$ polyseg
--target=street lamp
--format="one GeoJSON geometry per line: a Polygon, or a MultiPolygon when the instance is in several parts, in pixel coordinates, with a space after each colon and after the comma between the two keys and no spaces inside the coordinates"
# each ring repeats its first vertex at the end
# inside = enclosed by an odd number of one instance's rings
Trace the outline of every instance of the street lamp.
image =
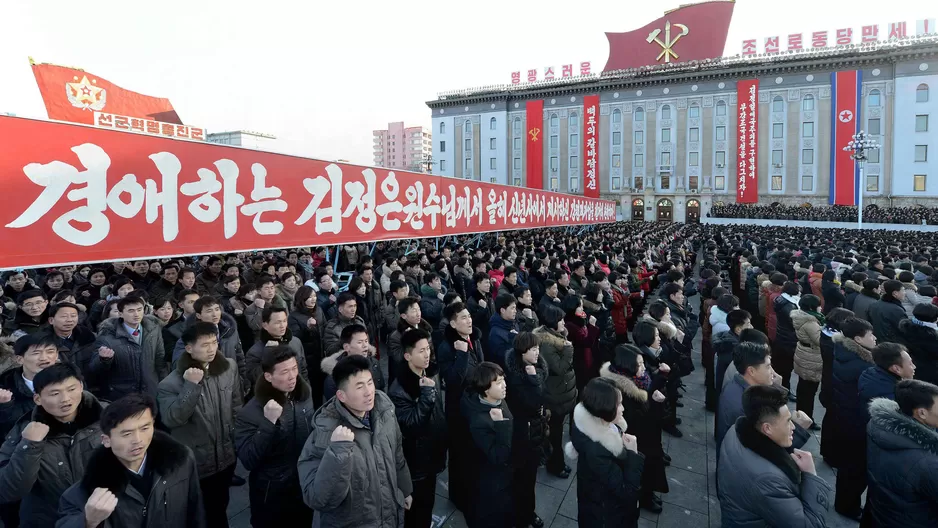
{"type": "Polygon", "coordinates": [[[857,163],[859,168],[860,190],[858,200],[858,229],[862,229],[863,219],[863,197],[865,190],[864,163],[868,158],[867,153],[868,151],[881,148],[875,139],[870,137],[862,130],[858,133],[853,135],[851,141],[842,149],[851,153],[850,157],[857,163]]]}

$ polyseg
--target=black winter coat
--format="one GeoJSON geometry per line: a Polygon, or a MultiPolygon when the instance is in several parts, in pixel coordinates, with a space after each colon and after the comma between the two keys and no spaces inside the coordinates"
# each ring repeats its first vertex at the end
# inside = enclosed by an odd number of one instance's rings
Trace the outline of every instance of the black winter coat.
{"type": "Polygon", "coordinates": [[[825,417],[825,424],[836,424],[822,429],[821,453],[827,463],[833,467],[840,467],[856,463],[864,458],[865,448],[862,444],[864,433],[864,424],[858,385],[861,374],[868,368],[873,366],[871,352],[841,334],[833,336],[834,348],[834,360],[832,380],[832,406],[828,408],[825,417]]]}
{"type": "Polygon", "coordinates": [[[495,313],[494,304],[494,300],[488,295],[475,291],[466,303],[472,317],[474,327],[481,331],[481,337],[487,346],[489,339],[489,324],[492,317],[495,313]],[[485,307],[479,305],[483,300],[485,303],[485,307]]]}
{"type": "Polygon", "coordinates": [[[826,409],[830,407],[832,396],[832,384],[834,348],[832,337],[836,332],[832,331],[827,327],[822,329],[819,341],[823,365],[822,368],[822,376],[819,395],[820,402],[826,409]]]}
{"type": "Polygon", "coordinates": [[[0,374],[0,389],[7,390],[13,394],[10,402],[0,404],[0,438],[5,438],[18,420],[24,415],[32,411],[36,406],[33,399],[33,392],[27,387],[23,377],[23,367],[17,367],[0,374]]]}
{"type": "Polygon", "coordinates": [[[466,512],[468,528],[495,528],[512,526],[514,519],[512,485],[512,452],[513,418],[507,405],[503,400],[498,406],[502,411],[505,420],[494,422],[490,415],[490,410],[494,407],[482,402],[478,394],[466,391],[460,403],[461,412],[468,423],[469,433],[469,442],[466,450],[461,453],[468,458],[469,468],[470,494],[469,501],[470,507],[466,512]]]}
{"type": "Polygon", "coordinates": [[[780,295],[775,299],[775,310],[777,317],[777,330],[775,344],[784,349],[794,351],[798,342],[796,334],[790,314],[799,307],[780,295]]]}
{"type": "Polygon", "coordinates": [[[832,310],[836,308],[840,308],[846,306],[846,297],[840,287],[833,282],[827,281],[822,281],[823,309],[823,314],[826,315],[832,310]]]}
{"type": "Polygon", "coordinates": [[[906,345],[916,367],[915,378],[929,383],[938,384],[938,332],[930,328],[914,323],[910,318],[899,322],[900,342],[906,345]]]}
{"type": "Polygon", "coordinates": [[[441,382],[436,365],[432,363],[425,373],[426,377],[433,380],[434,386],[419,386],[420,378],[405,364],[400,366],[388,394],[395,408],[395,412],[402,435],[403,452],[413,480],[421,480],[434,477],[445,469],[448,443],[448,432],[446,418],[444,411],[441,382]]]}
{"type": "Polygon", "coordinates": [[[906,312],[901,302],[890,296],[884,296],[882,300],[874,303],[870,306],[870,321],[873,326],[873,330],[878,342],[900,342],[899,324],[902,320],[907,318],[906,312]]]}
{"type": "Polygon", "coordinates": [[[863,420],[864,429],[870,419],[869,404],[874,398],[887,398],[891,400],[895,400],[895,388],[900,378],[878,366],[873,366],[866,369],[861,375],[858,381],[858,394],[863,420]]]}
{"type": "Polygon", "coordinates": [[[515,467],[537,467],[543,455],[548,454],[548,424],[545,392],[548,375],[548,365],[541,355],[534,366],[536,375],[526,373],[523,358],[514,350],[510,350],[506,356],[505,375],[507,386],[507,403],[513,417],[512,460],[515,467]]]}

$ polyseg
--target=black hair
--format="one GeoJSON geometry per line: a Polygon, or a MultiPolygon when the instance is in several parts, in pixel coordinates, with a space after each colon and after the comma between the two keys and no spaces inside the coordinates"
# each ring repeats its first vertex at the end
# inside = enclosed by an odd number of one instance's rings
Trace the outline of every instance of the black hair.
{"type": "Polygon", "coordinates": [[[516,267],[512,266],[507,266],[509,267],[506,267],[503,273],[506,278],[512,274],[516,274],[518,273],[518,269],[516,267]]]}
{"type": "Polygon", "coordinates": [[[214,263],[219,262],[223,260],[222,258],[216,255],[210,256],[207,262],[207,266],[211,267],[214,263]]]}
{"type": "Polygon", "coordinates": [[[654,343],[657,330],[657,325],[651,321],[643,320],[639,320],[633,329],[633,339],[638,347],[639,346],[649,347],[654,343]]]}
{"type": "Polygon", "coordinates": [[[908,353],[908,349],[903,345],[897,343],[885,342],[877,345],[871,352],[874,364],[887,371],[892,366],[901,365],[902,361],[902,352],[908,353]]]}
{"type": "Polygon", "coordinates": [[[297,358],[297,352],[288,346],[282,345],[280,346],[266,347],[262,353],[261,360],[261,368],[264,373],[272,373],[277,365],[286,361],[297,358]]]}
{"type": "Polygon", "coordinates": [[[275,280],[271,276],[264,274],[257,279],[255,283],[255,288],[259,290],[268,284],[275,285],[275,280]]]}
{"type": "Polygon", "coordinates": [[[213,306],[217,306],[221,307],[220,302],[214,297],[210,295],[201,296],[201,297],[193,303],[193,308],[196,313],[201,313],[204,308],[208,308],[213,306]]]}
{"type": "Polygon", "coordinates": [[[919,380],[901,380],[896,384],[895,393],[895,400],[898,405],[901,412],[907,416],[911,417],[916,409],[923,408],[931,409],[938,398],[938,386],[930,383],[919,380]]]}
{"type": "Polygon", "coordinates": [[[768,347],[770,344],[768,337],[764,332],[754,328],[744,328],[739,335],[740,342],[744,342],[757,343],[768,347]]]}
{"type": "Polygon", "coordinates": [[[787,405],[788,399],[788,392],[786,389],[772,385],[765,386],[761,385],[749,386],[743,393],[742,400],[744,414],[747,420],[753,425],[757,426],[779,416],[781,408],[787,405]]]}
{"type": "Polygon", "coordinates": [[[241,279],[240,275],[231,275],[233,276],[224,275],[222,279],[223,284],[227,285],[237,280],[240,281],[241,279]]]}
{"type": "Polygon", "coordinates": [[[389,290],[391,293],[395,293],[400,290],[408,286],[405,281],[396,280],[390,283],[389,290]]]}
{"type": "Polygon", "coordinates": [[[539,338],[531,332],[520,332],[514,337],[513,346],[514,350],[520,355],[532,348],[539,345],[539,338]]]}
{"type": "Polygon", "coordinates": [[[201,296],[196,290],[190,289],[181,289],[176,296],[177,303],[182,303],[188,295],[195,295],[201,297],[201,296]]]}
{"type": "Polygon", "coordinates": [[[276,305],[266,305],[262,312],[262,322],[269,323],[273,314],[278,313],[283,313],[288,315],[287,308],[282,306],[276,305]]]}
{"type": "Polygon", "coordinates": [[[365,357],[356,355],[347,355],[338,360],[331,374],[334,382],[339,390],[344,390],[348,379],[362,372],[370,372],[371,367],[371,363],[369,359],[365,357]]]}
{"type": "Polygon", "coordinates": [[[459,293],[455,291],[448,291],[444,296],[443,302],[445,306],[453,303],[457,298],[461,298],[459,293]]]}
{"type": "Polygon", "coordinates": [[[611,364],[616,370],[625,372],[628,376],[636,376],[638,368],[638,357],[641,356],[641,352],[636,346],[628,344],[625,344],[616,346],[611,364]]]}
{"type": "Polygon", "coordinates": [[[81,373],[77,366],[70,362],[60,362],[42,370],[35,375],[33,382],[33,394],[41,394],[44,388],[51,385],[62,383],[71,378],[76,378],[80,383],[84,381],[81,373]]]}
{"type": "Polygon", "coordinates": [[[548,305],[543,308],[541,312],[541,321],[544,325],[546,327],[550,329],[557,330],[558,328],[559,322],[563,320],[565,316],[563,310],[556,306],[548,305]]]}
{"type": "Polygon", "coordinates": [[[117,307],[119,312],[123,312],[125,307],[136,304],[146,307],[146,301],[141,297],[134,295],[129,295],[117,301],[117,307]]]}
{"type": "Polygon", "coordinates": [[[662,288],[662,293],[661,297],[665,299],[669,299],[673,295],[683,291],[682,287],[674,282],[670,282],[662,288]]]}
{"type": "Polygon", "coordinates": [[[49,308],[48,316],[53,319],[59,311],[65,308],[69,308],[73,309],[80,315],[81,311],[78,305],[73,303],[65,302],[60,302],[53,305],[49,308]]]}
{"type": "Polygon", "coordinates": [[[737,309],[729,312],[726,318],[726,323],[730,328],[732,330],[742,325],[751,320],[751,314],[745,310],[737,309]]]}
{"type": "Polygon", "coordinates": [[[769,356],[769,347],[765,345],[757,343],[740,341],[734,348],[733,353],[733,363],[740,375],[744,375],[749,367],[757,367],[764,364],[767,356],[769,356]]]}
{"type": "Polygon", "coordinates": [[[938,319],[938,306],[931,304],[919,303],[913,309],[913,317],[920,321],[928,323],[935,323],[938,319]]]}
{"type": "Polygon", "coordinates": [[[342,306],[351,301],[357,303],[356,297],[351,291],[345,291],[338,295],[336,302],[336,306],[342,306]]]}
{"type": "Polygon", "coordinates": [[[467,309],[466,303],[462,302],[458,302],[445,306],[443,314],[447,321],[454,321],[458,315],[460,313],[467,309]]]}
{"type": "Polygon", "coordinates": [[[412,306],[420,304],[420,299],[415,298],[410,296],[398,301],[398,310],[399,314],[403,314],[410,310],[412,306]]]}
{"type": "MultiPolygon", "coordinates": [[[[294,296],[294,308],[298,311],[303,312],[307,312],[306,301],[311,297],[315,297],[316,294],[312,287],[304,285],[298,288],[294,296]]],[[[313,310],[315,313],[315,308],[313,310]]]]}
{"type": "Polygon", "coordinates": [[[844,321],[855,316],[854,312],[845,308],[835,308],[829,312],[826,318],[826,325],[833,330],[840,331],[844,321]]]}
{"type": "Polygon", "coordinates": [[[155,399],[150,395],[142,393],[131,393],[116,400],[105,407],[100,416],[99,425],[101,432],[106,435],[110,436],[110,434],[119,424],[128,419],[140,415],[149,409],[151,417],[155,418],[157,413],[157,407],[155,399]]]}
{"type": "Polygon", "coordinates": [[[16,303],[21,306],[28,300],[33,298],[40,297],[44,300],[48,300],[48,298],[44,292],[40,290],[36,289],[31,289],[22,292],[17,296],[16,303]]]}
{"type": "Polygon", "coordinates": [[[579,307],[582,306],[582,299],[577,295],[573,293],[568,293],[568,295],[562,300],[561,305],[562,310],[564,311],[566,315],[570,316],[574,315],[579,307]]]}
{"type": "Polygon", "coordinates": [[[412,351],[420,340],[426,339],[429,345],[432,341],[431,336],[427,331],[417,328],[419,329],[410,329],[405,331],[401,338],[402,353],[405,354],[412,351]]]}
{"type": "Polygon", "coordinates": [[[800,298],[799,303],[799,307],[802,311],[809,312],[817,312],[821,305],[821,299],[813,294],[806,294],[800,298]]]}
{"type": "Polygon", "coordinates": [[[478,284],[485,280],[490,280],[490,279],[489,275],[483,272],[478,272],[473,275],[473,284],[479,285],[478,284]]]}
{"type": "Polygon", "coordinates": [[[517,303],[517,301],[513,295],[507,294],[503,294],[497,296],[495,300],[495,311],[500,315],[501,311],[509,308],[517,303]]]}
{"type": "Polygon", "coordinates": [[[896,280],[887,280],[883,285],[884,296],[889,297],[894,293],[903,290],[904,287],[900,281],[896,280]]]}
{"type": "Polygon", "coordinates": [[[605,378],[593,378],[586,385],[581,396],[581,402],[585,409],[593,416],[610,423],[617,421],[620,416],[618,408],[621,402],[622,395],[616,385],[612,380],[605,378]]]}
{"type": "Polygon", "coordinates": [[[649,315],[656,320],[660,321],[665,315],[669,309],[668,305],[663,302],[665,301],[658,300],[649,305],[648,312],[649,315]]]}
{"type": "Polygon", "coordinates": [[[861,337],[873,331],[872,325],[868,322],[854,317],[846,320],[841,326],[842,326],[841,330],[845,337],[852,339],[856,337],[861,337]]]}
{"type": "Polygon", "coordinates": [[[185,345],[193,345],[202,337],[218,336],[218,330],[214,324],[206,322],[199,321],[186,329],[181,336],[182,340],[185,345]]]}
{"type": "Polygon", "coordinates": [[[499,377],[504,377],[504,371],[498,364],[486,361],[483,361],[468,375],[466,383],[466,391],[484,396],[486,392],[497,379],[499,377]]]}
{"type": "Polygon", "coordinates": [[[800,294],[801,290],[800,285],[795,282],[786,282],[783,286],[782,292],[791,296],[795,296],[800,294]]]}
{"type": "Polygon", "coordinates": [[[55,337],[52,333],[40,332],[33,334],[28,334],[17,339],[14,343],[13,347],[15,355],[22,356],[26,354],[31,347],[38,347],[42,348],[51,347],[58,349],[58,344],[55,337]]]}
{"type": "Polygon", "coordinates": [[[737,296],[730,294],[723,294],[717,301],[716,306],[722,311],[727,314],[739,307],[740,303],[739,299],[737,296]]]}
{"type": "Polygon", "coordinates": [[[366,327],[360,324],[351,324],[342,329],[341,335],[341,342],[343,345],[351,343],[352,339],[355,334],[364,333],[367,337],[368,332],[366,327]]]}

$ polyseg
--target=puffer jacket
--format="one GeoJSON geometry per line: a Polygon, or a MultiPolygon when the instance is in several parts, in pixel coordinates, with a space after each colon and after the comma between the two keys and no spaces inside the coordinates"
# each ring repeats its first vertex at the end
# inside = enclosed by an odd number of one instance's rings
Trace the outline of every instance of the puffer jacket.
{"type": "Polygon", "coordinates": [[[900,301],[891,296],[884,296],[883,299],[871,305],[869,310],[871,323],[878,342],[900,342],[900,337],[898,328],[901,321],[907,318],[903,305],[900,301]]]}
{"type": "Polygon", "coordinates": [[[730,329],[726,322],[727,314],[715,305],[711,308],[711,316],[710,314],[709,322],[712,328],[712,334],[717,334],[729,331],[730,329]]]}
{"type": "Polygon", "coordinates": [[[828,407],[824,420],[826,424],[837,424],[829,427],[822,426],[821,453],[827,463],[834,467],[856,464],[858,460],[862,460],[864,449],[862,442],[864,422],[859,393],[859,378],[866,369],[873,366],[871,352],[843,334],[834,334],[832,338],[834,345],[834,361],[832,375],[832,405],[828,407]]]}
{"type": "Polygon", "coordinates": [[[907,317],[912,317],[914,308],[919,304],[931,304],[932,298],[930,297],[919,295],[917,286],[915,284],[907,283],[903,283],[904,292],[904,296],[902,301],[902,305],[906,313],[907,317]]]}
{"type": "Polygon", "coordinates": [[[855,300],[862,290],[862,286],[850,280],[848,280],[843,283],[843,288],[845,295],[845,299],[843,307],[849,310],[853,311],[855,300]]]}
{"type": "MultiPolygon", "coordinates": [[[[338,388],[332,377],[332,373],[338,361],[348,355],[346,351],[340,351],[323,359],[320,364],[320,368],[326,377],[324,383],[324,397],[323,401],[327,401],[335,396],[338,388]]],[[[375,389],[384,392],[387,388],[386,382],[378,359],[372,355],[367,356],[369,363],[375,389]]]]}
{"type": "Polygon", "coordinates": [[[540,354],[544,359],[548,367],[548,376],[545,387],[547,405],[551,412],[566,415],[572,412],[577,400],[578,394],[575,370],[573,366],[574,360],[574,351],[573,346],[564,335],[555,330],[542,326],[534,330],[535,335],[539,338],[540,354]]]}
{"type": "Polygon", "coordinates": [[[443,402],[441,382],[436,365],[432,363],[423,375],[434,382],[434,386],[421,386],[419,377],[405,364],[400,365],[394,381],[387,393],[395,407],[395,412],[403,439],[403,451],[413,480],[420,480],[434,477],[445,469],[448,443],[448,431],[443,402]]]}
{"type": "Polygon", "coordinates": [[[827,314],[834,309],[844,307],[846,303],[846,297],[838,284],[830,281],[822,281],[823,314],[827,314]]]}
{"type": "Polygon", "coordinates": [[[791,311],[790,316],[796,334],[797,342],[794,359],[794,372],[802,379],[813,382],[821,382],[823,363],[820,346],[820,338],[821,326],[815,316],[799,309],[791,311]]]}
{"type": "Polygon", "coordinates": [[[47,528],[55,524],[60,497],[68,487],[81,479],[95,448],[101,445],[100,416],[105,406],[89,392],[84,392],[75,424],[77,428],[75,434],[70,434],[62,424],[40,407],[21,417],[12,428],[0,449],[0,502],[5,503],[21,500],[20,515],[22,528],[47,528]],[[33,442],[22,438],[22,432],[31,421],[41,422],[49,426],[49,432],[43,441],[33,442]]]}
{"type": "Polygon", "coordinates": [[[766,332],[770,342],[774,343],[777,338],[777,331],[778,319],[776,311],[776,300],[781,296],[782,292],[781,287],[773,285],[766,297],[766,306],[765,310],[766,314],[766,332]]]}
{"type": "Polygon", "coordinates": [[[938,433],[901,412],[896,402],[884,398],[873,400],[870,405],[871,420],[867,427],[868,436],[867,449],[867,476],[869,487],[867,498],[874,526],[901,526],[905,528],[924,528],[938,526],[938,509],[935,505],[935,491],[938,487],[938,433]]]}
{"type": "Polygon", "coordinates": [[[506,354],[505,376],[507,387],[506,401],[513,417],[512,462],[516,467],[536,467],[543,455],[547,455],[548,425],[546,399],[546,383],[548,376],[548,367],[545,359],[540,354],[535,365],[535,375],[530,375],[525,370],[524,359],[513,349],[506,354]]]}
{"type": "Polygon", "coordinates": [[[187,352],[178,360],[176,370],[159,383],[159,393],[157,399],[163,424],[169,428],[174,439],[192,448],[197,462],[199,478],[205,478],[216,474],[236,464],[237,458],[234,443],[234,418],[241,408],[243,394],[235,360],[227,358],[218,353],[206,368],[196,363],[187,352]],[[200,383],[196,384],[184,379],[183,375],[188,368],[204,368],[204,376],[200,383]]]}
{"type": "Polygon", "coordinates": [[[878,366],[873,366],[866,369],[861,375],[858,381],[858,395],[861,406],[860,407],[863,414],[863,423],[864,427],[870,421],[869,406],[870,402],[876,398],[887,398],[893,400],[895,399],[895,392],[897,383],[902,380],[900,377],[878,366]]]}
{"type": "Polygon", "coordinates": [[[158,384],[167,374],[169,367],[165,362],[165,349],[159,320],[151,315],[145,315],[141,322],[142,340],[139,345],[135,342],[120,318],[105,320],[100,326],[94,348],[107,347],[115,351],[112,358],[103,358],[97,353],[93,353],[84,373],[93,392],[102,400],[113,401],[127,394],[138,392],[154,395],[158,384]]]}
{"type": "Polygon", "coordinates": [[[514,338],[518,335],[518,329],[516,321],[512,320],[511,321],[505,320],[501,315],[497,314],[490,319],[489,324],[490,330],[487,349],[488,355],[488,360],[496,363],[503,368],[505,368],[505,359],[507,352],[513,349],[514,338]]]}
{"type": "Polygon", "coordinates": [[[716,370],[714,371],[715,387],[718,393],[722,391],[723,384],[727,369],[733,362],[733,352],[735,348],[739,343],[739,337],[732,330],[713,335],[712,346],[715,357],[716,370]]]}
{"type": "Polygon", "coordinates": [[[287,346],[297,353],[297,360],[300,374],[307,382],[311,381],[303,346],[299,339],[293,336],[292,332],[288,328],[284,335],[278,339],[273,337],[265,330],[261,329],[258,339],[245,355],[246,376],[249,383],[255,384],[259,378],[263,377],[261,363],[263,354],[267,347],[269,342],[276,341],[279,346],[287,346]]]}
{"type": "MultiPolygon", "coordinates": [[[[217,326],[219,335],[218,341],[219,345],[219,351],[227,358],[235,360],[241,380],[242,389],[246,389],[245,384],[249,382],[246,373],[246,364],[245,355],[237,329],[237,323],[233,316],[222,312],[222,319],[217,326]]],[[[174,366],[180,357],[185,354],[185,344],[181,338],[175,344],[173,355],[173,364],[174,366]]],[[[183,331],[199,322],[193,313],[185,319],[183,331]]]]}

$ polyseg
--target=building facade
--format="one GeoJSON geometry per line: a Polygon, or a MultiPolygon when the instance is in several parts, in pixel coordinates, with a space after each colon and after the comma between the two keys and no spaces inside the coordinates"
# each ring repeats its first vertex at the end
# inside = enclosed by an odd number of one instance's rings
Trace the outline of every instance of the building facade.
{"type": "Polygon", "coordinates": [[[248,131],[229,131],[227,132],[211,133],[207,135],[206,140],[211,143],[236,146],[264,151],[272,151],[276,140],[274,135],[248,131]]]}
{"type": "Polygon", "coordinates": [[[862,72],[859,124],[883,146],[865,164],[862,185],[864,204],[938,206],[938,65],[938,38],[932,36],[814,51],[726,58],[710,61],[617,71],[586,79],[500,86],[442,94],[428,105],[432,112],[433,174],[520,186],[526,186],[526,101],[543,99],[544,183],[545,189],[583,194],[583,95],[600,95],[599,148],[599,182],[601,197],[618,201],[625,219],[693,221],[707,214],[712,204],[737,201],[737,80],[759,80],[757,166],[759,203],[827,205],[831,180],[832,72],[854,70],[862,72]]]}
{"type": "Polygon", "coordinates": [[[424,127],[405,127],[403,122],[389,123],[387,130],[373,130],[374,144],[374,165],[378,167],[405,170],[415,172],[428,172],[427,161],[432,153],[432,136],[430,131],[424,127]]]}

